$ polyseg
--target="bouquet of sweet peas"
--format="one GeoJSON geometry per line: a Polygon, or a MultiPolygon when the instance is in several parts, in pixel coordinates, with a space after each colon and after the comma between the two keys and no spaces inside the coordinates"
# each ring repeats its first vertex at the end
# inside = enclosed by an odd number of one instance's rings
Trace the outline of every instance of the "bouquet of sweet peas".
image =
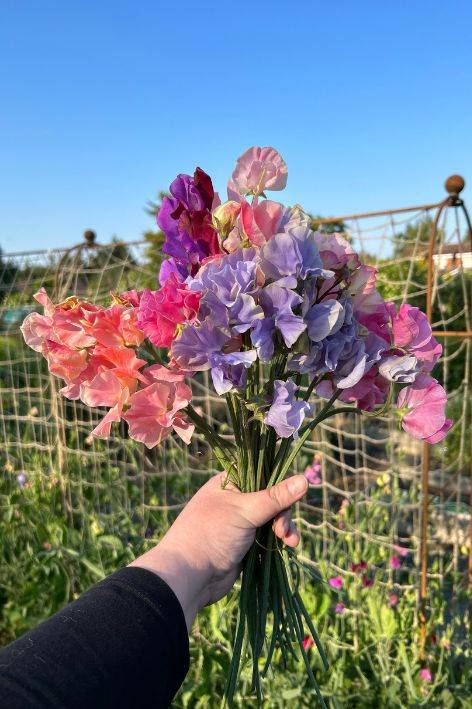
{"type": "MultiPolygon", "coordinates": [[[[157,222],[165,236],[162,264],[155,289],[112,294],[108,308],[73,297],[54,305],[43,289],[35,296],[45,313],[31,313],[21,326],[26,343],[46,357],[50,372],[64,380],[63,396],[94,406],[108,409],[93,433],[101,437],[109,437],[113,422],[126,421],[129,436],[151,448],[174,431],[188,445],[194,432],[204,437],[228,479],[243,491],[254,491],[276,484],[288,474],[301,447],[319,423],[338,412],[373,415],[393,409],[405,432],[434,444],[442,439],[453,423],[445,417],[446,392],[430,374],[442,351],[424,314],[416,307],[386,303],[376,288],[376,269],[363,263],[348,241],[339,234],[313,231],[311,218],[298,206],[288,207],[267,198],[265,192],[283,190],[287,180],[287,166],[275,148],[252,147],[238,159],[228,186],[228,200],[221,203],[209,176],[198,167],[193,176],[180,174],[172,183],[158,213],[157,222]],[[192,406],[191,378],[208,370],[216,393],[225,398],[235,440],[226,438],[192,406]],[[321,404],[310,401],[314,393],[321,404]]],[[[294,553],[282,548],[269,525],[260,530],[244,562],[233,654],[226,695],[231,702],[243,656],[251,654],[253,688],[260,697],[261,683],[276,650],[283,659],[301,655],[316,689],[316,684],[304,644],[305,628],[310,632],[326,665],[326,658],[298,589],[299,566],[294,553]]]]}

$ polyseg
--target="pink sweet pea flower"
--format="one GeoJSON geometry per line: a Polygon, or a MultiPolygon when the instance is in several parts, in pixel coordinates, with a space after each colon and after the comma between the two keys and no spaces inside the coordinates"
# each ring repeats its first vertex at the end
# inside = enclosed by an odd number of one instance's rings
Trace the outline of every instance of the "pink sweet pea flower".
{"type": "Polygon", "coordinates": [[[303,647],[305,651],[305,652],[314,645],[314,641],[312,637],[307,635],[308,636],[305,636],[302,642],[303,647]]]}
{"type": "Polygon", "coordinates": [[[391,316],[393,344],[413,355],[421,362],[423,372],[429,372],[434,367],[442,352],[442,347],[434,337],[429,323],[425,314],[418,308],[405,303],[401,305],[397,313],[394,303],[387,304],[391,316]]]}
{"type": "Polygon", "coordinates": [[[129,388],[123,387],[119,378],[110,370],[105,370],[100,372],[86,385],[81,385],[81,399],[87,405],[92,407],[103,406],[111,407],[110,409],[102,420],[92,432],[93,435],[104,438],[109,437],[111,430],[111,424],[120,420],[122,414],[123,406],[126,403],[129,396],[129,388]]]}
{"type": "Polygon", "coordinates": [[[229,200],[221,204],[214,209],[212,213],[212,221],[213,225],[223,238],[227,237],[235,225],[241,209],[241,202],[233,200],[229,200]]]}
{"type": "Polygon", "coordinates": [[[432,444],[438,442],[444,438],[452,425],[452,420],[446,419],[445,410],[447,401],[445,390],[437,381],[427,374],[420,374],[414,383],[402,389],[399,394],[396,404],[401,420],[403,429],[416,438],[422,439],[432,444]]]}
{"type": "Polygon", "coordinates": [[[257,204],[250,205],[246,200],[242,200],[241,204],[240,223],[242,232],[253,245],[257,246],[261,246],[276,233],[284,209],[283,205],[277,202],[269,200],[264,200],[257,204]]]}
{"type": "Polygon", "coordinates": [[[187,421],[180,412],[188,405],[192,395],[191,389],[183,382],[184,374],[172,372],[159,364],[145,369],[144,373],[152,383],[133,394],[128,400],[129,408],[123,417],[128,423],[130,437],[145,444],[149,449],[155,446],[173,430],[188,444],[195,427],[187,421]]]}
{"type": "Polygon", "coordinates": [[[352,296],[353,310],[357,320],[368,330],[377,334],[385,339],[388,344],[390,344],[390,339],[388,331],[389,313],[386,303],[376,288],[377,270],[373,267],[362,264],[354,273],[351,278],[348,292],[352,296]]]}
{"type": "Polygon", "coordinates": [[[392,569],[399,569],[401,566],[401,561],[400,557],[396,555],[392,555],[390,558],[389,562],[392,569]]]}
{"type": "Polygon", "coordinates": [[[427,668],[422,668],[419,673],[419,676],[422,681],[427,682],[432,682],[433,678],[431,671],[427,668]]]}
{"type": "Polygon", "coordinates": [[[48,363],[49,371],[56,376],[63,378],[66,382],[70,382],[78,378],[85,369],[87,364],[87,353],[86,349],[78,350],[51,340],[47,340],[43,343],[42,352],[48,363]]]}
{"type": "Polygon", "coordinates": [[[340,602],[341,603],[336,604],[335,609],[335,613],[339,615],[344,613],[345,607],[345,605],[344,604],[340,602]]]}
{"type": "Polygon", "coordinates": [[[318,462],[314,462],[309,466],[307,466],[304,472],[305,477],[311,485],[321,485],[322,481],[321,476],[321,466],[318,462]]]}
{"type": "Polygon", "coordinates": [[[250,194],[257,197],[266,190],[281,190],[285,188],[287,180],[287,167],[281,156],[273,147],[252,147],[243,153],[238,159],[235,169],[232,174],[232,178],[228,184],[228,199],[239,200],[240,196],[250,194]]]}
{"type": "Polygon", "coordinates": [[[97,343],[106,347],[133,346],[139,346],[144,338],[144,333],[138,328],[137,321],[137,312],[135,308],[117,304],[111,307],[94,314],[90,318],[90,331],[93,335],[97,343]]]}
{"type": "Polygon", "coordinates": [[[318,231],[315,234],[315,242],[318,248],[324,268],[330,270],[337,270],[346,266],[350,269],[356,268],[359,264],[359,257],[346,239],[337,233],[326,233],[318,231]]]}
{"type": "Polygon", "coordinates": [[[392,593],[390,594],[389,595],[389,607],[391,607],[392,608],[397,606],[398,602],[398,597],[396,594],[392,593]]]}
{"type": "Polygon", "coordinates": [[[408,556],[409,552],[409,550],[399,545],[393,545],[393,549],[397,552],[399,556],[404,557],[408,556]]]}
{"type": "Polygon", "coordinates": [[[331,587],[337,589],[341,589],[343,586],[343,581],[342,577],[338,575],[329,579],[328,582],[331,587]]]}
{"type": "Polygon", "coordinates": [[[172,273],[159,291],[144,290],[141,297],[138,312],[137,324],[152,343],[158,347],[169,348],[177,332],[177,326],[185,322],[190,322],[196,318],[198,311],[201,293],[197,291],[190,291],[185,284],[179,282],[172,273]]]}

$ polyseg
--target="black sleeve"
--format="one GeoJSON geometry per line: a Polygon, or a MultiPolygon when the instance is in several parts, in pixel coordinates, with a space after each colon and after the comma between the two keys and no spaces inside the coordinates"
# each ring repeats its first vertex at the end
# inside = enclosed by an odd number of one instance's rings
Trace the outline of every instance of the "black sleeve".
{"type": "Polygon", "coordinates": [[[120,570],[95,586],[82,596],[33,630],[0,651],[0,708],[5,709],[20,709],[69,707],[82,709],[164,707],[169,705],[188,671],[189,663],[188,637],[182,608],[172,590],[158,576],[144,569],[132,567],[120,570]]]}

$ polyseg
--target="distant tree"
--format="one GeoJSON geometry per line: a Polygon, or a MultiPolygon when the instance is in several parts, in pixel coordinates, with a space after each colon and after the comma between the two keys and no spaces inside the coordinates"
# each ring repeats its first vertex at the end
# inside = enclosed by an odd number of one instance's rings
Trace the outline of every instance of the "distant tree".
{"type": "Polygon", "coordinates": [[[13,292],[17,290],[17,285],[19,270],[16,264],[11,260],[5,258],[2,250],[0,246],[0,303],[4,301],[6,297],[10,295],[13,290],[13,292]]]}
{"type": "MultiPolygon", "coordinates": [[[[147,286],[151,288],[155,288],[160,267],[163,259],[162,248],[164,241],[164,233],[158,229],[151,229],[144,232],[143,237],[146,243],[144,252],[145,268],[147,275],[147,286]]],[[[146,205],[144,210],[153,218],[155,225],[157,215],[164,197],[168,194],[162,191],[158,193],[156,201],[149,200],[146,205]]]]}

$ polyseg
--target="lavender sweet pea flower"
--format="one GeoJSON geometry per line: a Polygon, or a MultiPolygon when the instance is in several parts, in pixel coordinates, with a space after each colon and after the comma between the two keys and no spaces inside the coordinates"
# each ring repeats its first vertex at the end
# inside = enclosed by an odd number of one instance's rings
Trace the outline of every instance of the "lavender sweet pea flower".
{"type": "Polygon", "coordinates": [[[262,361],[267,361],[272,356],[274,349],[273,336],[276,330],[279,331],[287,347],[292,347],[302,332],[307,328],[301,317],[293,314],[293,308],[299,306],[303,299],[290,289],[273,283],[260,290],[259,301],[263,309],[265,317],[257,322],[251,334],[252,343],[257,349],[258,355],[262,361]]]}
{"type": "Polygon", "coordinates": [[[257,355],[255,350],[248,350],[243,352],[223,353],[214,353],[210,355],[209,361],[212,379],[215,389],[218,395],[224,394],[235,388],[240,389],[246,385],[246,371],[256,359],[257,355]]]}
{"type": "Polygon", "coordinates": [[[204,316],[211,315],[213,321],[218,325],[231,327],[239,333],[245,332],[256,324],[256,321],[265,317],[262,308],[256,303],[255,296],[258,290],[256,283],[257,258],[256,249],[243,249],[201,267],[195,277],[187,282],[190,290],[201,290],[204,294],[200,302],[200,311],[204,316]]]}
{"type": "Polygon", "coordinates": [[[308,335],[311,341],[315,342],[319,342],[338,331],[343,325],[345,318],[345,309],[340,301],[334,300],[326,300],[319,303],[314,304],[307,312],[304,317],[307,327],[308,335]]]}
{"type": "Polygon", "coordinates": [[[185,326],[180,336],[173,341],[171,349],[171,356],[180,369],[184,371],[202,371],[207,370],[211,367],[210,362],[211,355],[221,352],[223,348],[231,339],[229,334],[218,327],[215,324],[210,318],[206,318],[202,323],[193,324],[185,326]]]}
{"type": "Polygon", "coordinates": [[[297,286],[297,278],[306,279],[309,275],[328,277],[333,276],[332,272],[324,270],[315,240],[314,233],[311,229],[309,219],[300,209],[294,208],[286,210],[281,220],[279,232],[266,242],[261,249],[261,268],[267,278],[280,280],[282,285],[293,288],[297,286]]]}
{"type": "Polygon", "coordinates": [[[400,356],[392,355],[382,360],[379,366],[379,374],[389,381],[400,383],[413,383],[421,369],[421,366],[416,357],[412,355],[406,355],[400,356]]]}
{"type": "Polygon", "coordinates": [[[264,423],[273,427],[280,438],[287,438],[292,436],[296,437],[305,417],[311,414],[313,409],[311,405],[306,402],[296,400],[295,395],[297,388],[294,382],[290,380],[286,382],[282,380],[274,380],[274,396],[272,404],[267,413],[264,419],[264,423]]]}

